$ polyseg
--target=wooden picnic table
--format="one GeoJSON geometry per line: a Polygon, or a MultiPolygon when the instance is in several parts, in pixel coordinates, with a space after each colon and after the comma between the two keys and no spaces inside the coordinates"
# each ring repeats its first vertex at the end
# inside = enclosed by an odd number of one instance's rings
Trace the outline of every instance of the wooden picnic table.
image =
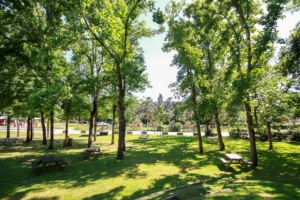
{"type": "Polygon", "coordinates": [[[16,144],[22,144],[22,139],[20,138],[3,138],[2,140],[3,144],[15,145],[16,144]]]}
{"type": "Polygon", "coordinates": [[[104,151],[99,149],[101,148],[99,147],[91,147],[84,150],[84,151],[80,153],[81,157],[82,160],[85,157],[89,156],[93,156],[95,159],[99,157],[99,156],[103,156],[104,151]]]}
{"type": "Polygon", "coordinates": [[[143,131],[140,136],[139,139],[149,139],[150,135],[148,134],[146,133],[148,132],[143,131]]]}
{"type": "Polygon", "coordinates": [[[243,166],[252,165],[252,162],[251,162],[247,160],[246,160],[242,157],[237,154],[225,154],[226,159],[222,158],[219,159],[223,162],[223,164],[227,165],[226,166],[226,170],[227,169],[229,168],[231,164],[239,164],[243,166]]]}
{"type": "Polygon", "coordinates": [[[49,155],[45,156],[42,156],[38,162],[35,161],[31,162],[32,166],[33,169],[37,170],[36,175],[40,175],[38,174],[46,167],[47,163],[50,167],[51,163],[53,163],[62,170],[64,170],[62,166],[67,164],[67,162],[62,159],[57,157],[54,155],[49,155]],[[40,163],[42,166],[39,167],[40,163]]]}
{"type": "Polygon", "coordinates": [[[212,145],[213,145],[213,144],[218,142],[218,137],[208,137],[208,139],[212,145]]]}

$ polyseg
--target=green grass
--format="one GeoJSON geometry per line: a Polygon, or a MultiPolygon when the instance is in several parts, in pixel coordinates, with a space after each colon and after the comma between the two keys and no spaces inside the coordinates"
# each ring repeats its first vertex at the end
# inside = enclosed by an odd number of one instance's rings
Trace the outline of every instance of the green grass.
{"type": "MultiPolygon", "coordinates": [[[[197,150],[197,137],[170,136],[166,139],[157,139],[155,135],[146,141],[138,141],[138,135],[127,135],[127,149],[125,153],[125,159],[121,161],[115,159],[116,155],[117,145],[110,145],[111,136],[97,136],[97,141],[92,145],[101,147],[105,152],[104,156],[95,161],[93,158],[80,160],[79,154],[87,145],[87,135],[69,135],[74,139],[72,147],[62,147],[63,134],[55,134],[55,150],[48,150],[46,146],[41,145],[41,134],[36,133],[34,141],[28,144],[24,143],[13,147],[0,144],[0,172],[1,176],[0,187],[0,199],[106,199],[162,199],[175,193],[179,194],[180,199],[263,199],[267,198],[276,199],[297,199],[300,195],[300,174],[299,170],[300,158],[300,145],[296,143],[290,143],[278,142],[274,143],[274,150],[268,150],[268,143],[262,142],[257,142],[257,149],[260,166],[255,169],[234,165],[226,170],[218,157],[224,157],[224,153],[237,153],[249,160],[250,155],[249,148],[249,141],[244,139],[234,139],[224,138],[227,151],[218,151],[218,145],[212,145],[204,139],[204,154],[200,155],[197,150]],[[26,163],[39,159],[42,155],[55,154],[68,162],[63,171],[55,167],[43,169],[39,176],[35,176],[35,172],[31,169],[31,165],[26,163]],[[178,187],[199,182],[203,183],[187,187],[178,187]]],[[[0,132],[0,138],[5,138],[6,132],[0,132]]],[[[25,134],[21,133],[22,138],[25,138],[25,134]]],[[[12,132],[11,137],[17,134],[12,132]]]]}

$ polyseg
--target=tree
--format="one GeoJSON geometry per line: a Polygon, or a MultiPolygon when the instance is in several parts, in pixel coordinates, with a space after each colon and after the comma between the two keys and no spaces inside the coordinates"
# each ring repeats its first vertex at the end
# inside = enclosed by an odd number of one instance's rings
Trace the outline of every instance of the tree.
{"type": "Polygon", "coordinates": [[[118,102],[119,136],[117,159],[123,159],[124,157],[123,153],[126,149],[125,142],[125,136],[126,120],[124,116],[125,109],[124,102],[126,91],[131,90],[138,90],[143,88],[147,82],[145,75],[142,75],[145,69],[142,53],[138,49],[138,43],[137,39],[146,36],[150,36],[151,34],[150,30],[146,29],[143,24],[138,21],[139,14],[153,5],[152,3],[139,0],[131,1],[123,1],[113,2],[106,0],[101,2],[95,1],[85,2],[78,5],[79,11],[85,23],[87,29],[98,43],[114,62],[111,73],[114,73],[117,78],[115,84],[118,90],[118,102]]]}
{"type": "Polygon", "coordinates": [[[230,72],[234,65],[238,73],[238,79],[233,84],[238,92],[238,95],[244,103],[250,140],[251,160],[254,166],[258,166],[258,160],[255,139],[255,124],[253,120],[254,112],[251,102],[255,97],[255,85],[254,83],[255,69],[263,68],[268,60],[269,49],[272,49],[272,42],[276,40],[276,28],[277,20],[281,17],[284,6],[287,2],[285,1],[276,2],[270,1],[265,2],[266,8],[265,14],[263,11],[262,6],[258,1],[243,1],[232,0],[220,3],[219,5],[220,9],[220,15],[226,20],[227,26],[232,31],[233,38],[229,44],[231,49],[230,59],[231,59],[233,65],[229,66],[230,72]],[[255,28],[260,25],[261,29],[255,28]]]}
{"type": "Polygon", "coordinates": [[[300,22],[298,23],[297,23],[294,29],[291,34],[287,40],[285,45],[280,49],[279,56],[279,61],[278,66],[283,75],[287,77],[290,77],[290,86],[295,87],[293,88],[298,89],[300,82],[299,78],[300,72],[300,22]]]}
{"type": "Polygon", "coordinates": [[[198,96],[198,90],[197,85],[202,83],[197,79],[203,66],[199,62],[199,57],[201,56],[201,52],[194,44],[196,43],[194,35],[195,33],[192,27],[192,22],[184,19],[184,18],[179,16],[180,11],[184,8],[184,3],[178,3],[172,2],[167,8],[168,18],[168,22],[169,30],[167,36],[168,42],[163,46],[163,50],[166,51],[176,50],[178,54],[174,56],[172,64],[178,66],[179,69],[177,77],[177,83],[172,84],[171,86],[176,93],[177,96],[180,96],[186,99],[186,103],[189,103],[194,113],[194,119],[196,123],[198,136],[199,146],[199,152],[203,154],[203,149],[201,133],[200,126],[200,116],[201,108],[200,108],[197,100],[198,96]]]}

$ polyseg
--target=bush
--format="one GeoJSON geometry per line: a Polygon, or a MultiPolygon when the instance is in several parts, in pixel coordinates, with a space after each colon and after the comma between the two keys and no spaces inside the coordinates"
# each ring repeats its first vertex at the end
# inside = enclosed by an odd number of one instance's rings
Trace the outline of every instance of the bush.
{"type": "Polygon", "coordinates": [[[232,129],[229,133],[230,137],[242,137],[242,133],[248,132],[246,131],[248,130],[236,129],[232,129]]]}
{"type": "Polygon", "coordinates": [[[268,141],[268,135],[266,130],[260,130],[256,132],[256,139],[262,141],[268,141]],[[260,137],[257,137],[258,136],[260,137]]]}
{"type": "Polygon", "coordinates": [[[171,126],[171,131],[180,132],[182,128],[182,124],[180,122],[176,122],[172,128],[171,126]]]}
{"type": "Polygon", "coordinates": [[[157,131],[163,131],[163,126],[159,125],[157,127],[157,131]]]}

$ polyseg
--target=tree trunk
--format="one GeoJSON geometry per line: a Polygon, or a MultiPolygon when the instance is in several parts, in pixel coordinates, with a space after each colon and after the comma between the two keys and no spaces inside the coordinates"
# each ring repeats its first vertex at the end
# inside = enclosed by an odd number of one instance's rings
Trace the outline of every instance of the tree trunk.
{"type": "Polygon", "coordinates": [[[256,148],[255,133],[253,126],[253,121],[251,113],[251,108],[248,102],[246,102],[245,105],[247,121],[249,136],[250,144],[251,156],[251,160],[253,164],[254,167],[258,166],[258,160],[256,148]]]}
{"type": "Polygon", "coordinates": [[[269,150],[272,150],[273,149],[272,140],[272,136],[270,122],[267,122],[267,126],[268,136],[269,146],[269,150]]]}
{"type": "MultiPolygon", "coordinates": [[[[195,117],[197,129],[198,138],[199,152],[201,154],[203,154],[204,150],[203,151],[202,139],[200,125],[200,118],[198,112],[197,105],[196,92],[196,88],[194,83],[191,84],[191,89],[193,105],[193,110],[195,117]]],[[[188,67],[188,76],[190,76],[190,72],[188,67]]]]}
{"type": "Polygon", "coordinates": [[[49,138],[49,137],[50,133],[49,135],[50,127],[50,120],[48,118],[47,123],[47,138],[49,138]]]}
{"type": "Polygon", "coordinates": [[[52,109],[50,112],[50,143],[48,149],[53,149],[54,147],[53,148],[54,138],[54,112],[52,109]]]}
{"type": "Polygon", "coordinates": [[[30,139],[31,135],[30,137],[30,117],[28,117],[27,120],[27,130],[26,139],[26,143],[30,143],[31,140],[30,139]]]}
{"type": "Polygon", "coordinates": [[[40,112],[41,118],[42,132],[43,142],[42,143],[43,145],[47,145],[46,132],[45,121],[44,112],[42,111],[40,112]]]}
{"type": "Polygon", "coordinates": [[[207,137],[209,134],[209,123],[211,122],[207,121],[205,123],[205,133],[207,137]]]}
{"type": "MultiPolygon", "coordinates": [[[[127,123],[125,117],[124,119],[124,126],[123,131],[124,129],[124,134],[122,134],[123,139],[122,137],[123,144],[122,147],[123,152],[124,151],[126,151],[126,129],[127,125],[126,127],[127,123]]],[[[124,111],[125,113],[125,108],[124,111]]]]}
{"type": "Polygon", "coordinates": [[[123,105],[125,93],[125,90],[121,87],[119,87],[118,107],[119,125],[119,137],[118,144],[117,159],[120,160],[124,159],[124,155],[123,152],[124,152],[126,148],[125,145],[126,145],[124,140],[125,138],[125,130],[126,124],[124,115],[125,109],[124,105],[123,105]]]}
{"type": "Polygon", "coordinates": [[[95,143],[97,139],[96,135],[97,129],[97,114],[98,116],[97,112],[98,114],[97,109],[96,107],[96,113],[95,113],[93,125],[95,125],[93,127],[94,141],[95,143]]]}
{"type": "Polygon", "coordinates": [[[31,118],[30,123],[30,139],[32,142],[34,135],[34,130],[33,132],[34,128],[34,119],[31,118]]]}
{"type": "Polygon", "coordinates": [[[196,123],[198,138],[199,153],[202,154],[203,154],[203,150],[202,139],[201,133],[200,122],[201,121],[197,120],[196,123]]]}
{"type": "Polygon", "coordinates": [[[6,138],[10,138],[10,122],[11,118],[8,114],[7,119],[7,133],[6,138]]]}
{"type": "Polygon", "coordinates": [[[92,143],[93,129],[94,120],[97,109],[97,102],[94,98],[93,104],[93,108],[91,112],[90,113],[89,128],[88,144],[87,148],[88,148],[92,147],[92,143]]]}
{"type": "Polygon", "coordinates": [[[114,143],[114,131],[115,119],[116,107],[118,106],[114,105],[113,106],[113,112],[112,127],[112,136],[111,145],[115,144],[114,143]]]}
{"type": "Polygon", "coordinates": [[[69,138],[68,133],[68,126],[69,118],[67,114],[66,118],[65,129],[65,140],[67,140],[69,138]]]}
{"type": "Polygon", "coordinates": [[[18,118],[17,121],[17,137],[20,137],[20,123],[18,118]]]}
{"type": "Polygon", "coordinates": [[[216,110],[215,115],[215,120],[217,128],[217,131],[218,139],[220,147],[220,151],[225,150],[225,146],[222,138],[221,129],[219,121],[218,113],[216,110]]]}

